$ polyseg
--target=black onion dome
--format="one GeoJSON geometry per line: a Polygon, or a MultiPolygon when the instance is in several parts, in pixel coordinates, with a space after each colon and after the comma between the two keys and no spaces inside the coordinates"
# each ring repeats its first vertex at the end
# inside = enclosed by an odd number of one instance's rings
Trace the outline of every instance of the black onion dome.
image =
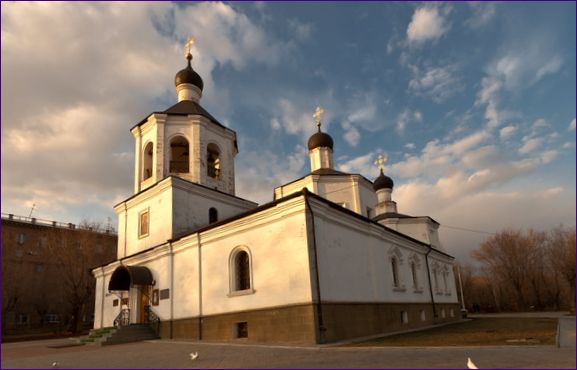
{"type": "Polygon", "coordinates": [[[202,91],[203,89],[203,81],[199,74],[192,69],[191,64],[192,55],[189,53],[187,56],[188,64],[186,68],[178,72],[175,77],[175,87],[181,84],[186,83],[192,84],[196,86],[202,91]]]}
{"type": "Polygon", "coordinates": [[[392,179],[384,174],[382,170],[382,168],[380,174],[377,178],[376,178],[373,184],[373,188],[375,192],[381,189],[393,189],[394,184],[392,179]]]}
{"type": "Polygon", "coordinates": [[[309,151],[319,147],[329,147],[332,151],[333,147],[333,140],[330,135],[327,134],[320,131],[319,127],[319,131],[311,136],[308,141],[308,147],[309,151]]]}

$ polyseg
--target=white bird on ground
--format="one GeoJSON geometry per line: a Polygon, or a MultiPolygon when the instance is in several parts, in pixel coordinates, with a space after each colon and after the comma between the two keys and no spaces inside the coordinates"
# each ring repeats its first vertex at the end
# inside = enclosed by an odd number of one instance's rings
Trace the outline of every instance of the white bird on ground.
{"type": "Polygon", "coordinates": [[[53,362],[52,364],[52,368],[58,368],[58,364],[59,366],[58,362],[53,362]]]}
{"type": "Polygon", "coordinates": [[[478,369],[478,367],[474,364],[470,358],[471,357],[468,357],[467,366],[470,369],[478,369]]]}
{"type": "Polygon", "coordinates": [[[190,356],[191,360],[196,360],[198,357],[198,352],[192,352],[191,354],[190,352],[190,356]]]}

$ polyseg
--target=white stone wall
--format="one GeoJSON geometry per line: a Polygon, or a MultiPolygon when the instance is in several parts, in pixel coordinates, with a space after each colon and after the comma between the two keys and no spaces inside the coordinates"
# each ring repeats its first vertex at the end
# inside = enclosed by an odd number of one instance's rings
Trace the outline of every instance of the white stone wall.
{"type": "MultiPolygon", "coordinates": [[[[170,289],[170,299],[159,301],[159,305],[151,308],[164,320],[193,317],[200,314],[207,315],[312,302],[312,298],[306,222],[303,197],[198,234],[193,234],[171,243],[167,243],[151,251],[124,259],[122,263],[128,266],[145,266],[150,269],[156,282],[155,289],[170,289]],[[231,252],[238,246],[246,247],[250,251],[252,266],[252,286],[254,293],[241,295],[231,294],[229,264],[231,252]]],[[[97,278],[96,311],[95,327],[110,326],[121,308],[111,306],[115,296],[106,294],[110,277],[119,262],[104,267],[104,275],[99,268],[94,271],[97,278]],[[103,285],[105,292],[103,296],[102,291],[103,285]],[[104,307],[103,313],[98,312],[104,307]]],[[[135,310],[136,294],[131,290],[131,309],[135,310]]],[[[137,317],[137,311],[132,311],[133,317],[137,317]]]]}
{"type": "Polygon", "coordinates": [[[372,188],[372,184],[365,180],[361,175],[310,175],[298,181],[279,187],[275,189],[275,199],[279,199],[283,197],[299,191],[304,187],[314,193],[343,207],[367,217],[367,208],[374,209],[376,202],[376,196],[372,188]]]}
{"type": "Polygon", "coordinates": [[[277,200],[287,196],[296,192],[298,192],[305,188],[314,193],[316,193],[316,183],[314,183],[311,175],[310,175],[303,178],[288,184],[280,186],[274,189],[274,200],[277,200]]]}
{"type": "MultiPolygon", "coordinates": [[[[423,303],[430,302],[430,296],[425,259],[428,248],[387,232],[381,228],[361,220],[354,220],[349,217],[343,217],[325,205],[318,204],[314,207],[316,236],[322,301],[343,302],[385,302],[423,303]],[[400,286],[394,287],[391,263],[391,256],[397,256],[400,286]],[[419,261],[417,270],[418,278],[418,287],[414,290],[410,262],[415,257],[419,261]]],[[[434,298],[440,302],[458,302],[453,283],[450,290],[434,298]]],[[[445,258],[443,264],[450,266],[451,258],[445,258]]],[[[452,269],[448,279],[452,280],[452,269]]]]}
{"type": "Polygon", "coordinates": [[[172,237],[172,191],[170,187],[171,179],[167,179],[155,187],[143,193],[139,194],[133,198],[116,206],[115,209],[117,213],[119,222],[118,237],[118,258],[129,256],[136,253],[154,246],[162,244],[172,237]],[[140,214],[148,209],[149,214],[149,236],[139,237],[139,222],[140,214]]]}
{"type": "Polygon", "coordinates": [[[201,227],[208,225],[208,216],[209,208],[213,207],[218,210],[219,221],[231,217],[255,207],[255,203],[224,194],[218,193],[206,188],[174,178],[166,178],[154,187],[114,207],[119,219],[117,256],[120,258],[134,254],[154,246],[159,245],[185,232],[190,232],[201,227]],[[141,237],[138,234],[140,213],[149,210],[149,235],[141,237]]]}
{"type": "Polygon", "coordinates": [[[437,249],[444,251],[444,247],[441,245],[438,234],[438,224],[435,224],[429,217],[414,217],[410,218],[405,218],[393,219],[391,218],[379,221],[379,222],[388,227],[432,246],[437,249]]]}
{"type": "Polygon", "coordinates": [[[207,315],[311,302],[309,262],[306,225],[303,198],[299,197],[275,207],[201,234],[202,252],[202,278],[203,314],[207,315]],[[252,286],[254,293],[243,295],[230,294],[229,259],[232,251],[239,246],[247,247],[250,252],[252,264],[252,286]]]}
{"type": "Polygon", "coordinates": [[[248,201],[242,200],[238,198],[186,183],[179,182],[175,181],[175,185],[173,189],[173,216],[172,235],[177,236],[185,232],[189,232],[209,224],[209,208],[215,208],[218,213],[218,221],[226,219],[256,207],[258,204],[248,201]]]}

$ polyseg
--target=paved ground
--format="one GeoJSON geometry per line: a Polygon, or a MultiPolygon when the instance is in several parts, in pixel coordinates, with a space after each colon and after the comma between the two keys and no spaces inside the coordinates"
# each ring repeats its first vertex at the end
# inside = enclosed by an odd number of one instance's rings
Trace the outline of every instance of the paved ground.
{"type": "Polygon", "coordinates": [[[2,368],[49,368],[53,362],[58,362],[58,368],[247,368],[424,368],[465,368],[467,357],[471,357],[480,368],[575,368],[575,348],[558,348],[554,346],[502,347],[490,347],[398,348],[294,348],[271,346],[208,344],[204,343],[165,341],[152,341],[103,347],[90,346],[72,347],[56,349],[47,347],[47,345],[62,342],[61,340],[10,343],[2,346],[2,368]],[[198,360],[190,361],[190,352],[199,352],[198,360]]]}
{"type": "Polygon", "coordinates": [[[466,368],[467,357],[471,357],[479,368],[575,368],[576,363],[575,350],[575,317],[560,317],[560,347],[550,346],[436,347],[383,347],[379,348],[323,347],[290,347],[232,344],[217,344],[160,340],[103,347],[89,346],[58,348],[51,348],[47,346],[67,342],[62,339],[2,344],[2,368],[50,368],[53,362],[58,362],[58,368],[279,368],[466,368]],[[190,352],[199,352],[198,360],[190,360],[190,352]]]}

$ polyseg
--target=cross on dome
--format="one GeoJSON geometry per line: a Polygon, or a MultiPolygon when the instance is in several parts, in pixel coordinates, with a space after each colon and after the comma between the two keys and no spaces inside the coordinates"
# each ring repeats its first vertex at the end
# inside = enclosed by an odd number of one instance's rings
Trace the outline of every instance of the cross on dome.
{"type": "Polygon", "coordinates": [[[315,119],[317,126],[320,132],[320,130],[322,114],[324,114],[324,110],[319,106],[317,106],[313,115],[313,116],[315,119]]]}
{"type": "Polygon", "coordinates": [[[379,168],[381,172],[383,172],[385,165],[385,164],[388,160],[388,156],[384,156],[381,154],[379,154],[374,162],[375,165],[379,168]]]}
{"type": "Polygon", "coordinates": [[[194,37],[193,36],[189,36],[186,41],[184,45],[185,48],[187,52],[186,51],[186,56],[191,55],[191,49],[195,42],[196,41],[194,37]]]}

